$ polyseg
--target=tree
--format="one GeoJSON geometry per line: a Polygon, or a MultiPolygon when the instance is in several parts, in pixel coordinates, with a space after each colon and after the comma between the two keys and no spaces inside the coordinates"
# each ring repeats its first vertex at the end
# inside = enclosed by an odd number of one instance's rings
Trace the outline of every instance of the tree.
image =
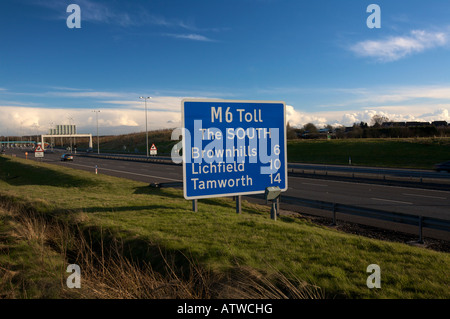
{"type": "Polygon", "coordinates": [[[371,126],[375,127],[379,127],[385,122],[389,122],[389,118],[383,115],[374,115],[371,120],[371,126]]]}
{"type": "Polygon", "coordinates": [[[295,128],[291,127],[289,121],[287,124],[286,131],[287,139],[296,139],[298,137],[295,128]]]}
{"type": "Polygon", "coordinates": [[[356,138],[361,138],[363,134],[364,130],[364,122],[360,122],[359,124],[357,123],[356,122],[353,126],[353,130],[351,132],[351,137],[356,138]]]}
{"type": "Polygon", "coordinates": [[[304,130],[309,132],[310,133],[317,133],[318,131],[317,127],[312,123],[308,123],[303,126],[303,128],[304,130]]]}

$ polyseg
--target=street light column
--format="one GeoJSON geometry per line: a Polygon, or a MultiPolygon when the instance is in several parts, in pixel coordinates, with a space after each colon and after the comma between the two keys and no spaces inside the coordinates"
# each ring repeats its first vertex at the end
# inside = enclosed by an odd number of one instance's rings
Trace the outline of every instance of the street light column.
{"type": "Polygon", "coordinates": [[[148,140],[148,129],[147,112],[147,99],[145,99],[145,111],[146,127],[146,147],[147,157],[149,157],[149,152],[148,147],[149,149],[148,140]]]}
{"type": "Polygon", "coordinates": [[[146,156],[149,157],[149,151],[148,134],[147,117],[147,99],[151,99],[151,97],[142,97],[141,95],[140,99],[144,99],[145,103],[145,117],[146,135],[146,156]]]}
{"type": "Polygon", "coordinates": [[[97,152],[99,155],[99,134],[98,119],[98,112],[99,114],[100,110],[93,110],[95,111],[92,111],[96,113],[97,133],[97,152]]]}
{"type": "Polygon", "coordinates": [[[98,121],[98,113],[101,111],[97,111],[99,112],[96,112],[96,116],[97,128],[97,143],[98,155],[99,153],[99,136],[98,121]]]}

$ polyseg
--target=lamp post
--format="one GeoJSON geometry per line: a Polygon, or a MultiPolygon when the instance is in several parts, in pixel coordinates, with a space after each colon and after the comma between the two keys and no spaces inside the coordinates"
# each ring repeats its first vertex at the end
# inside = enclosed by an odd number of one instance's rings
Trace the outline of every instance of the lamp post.
{"type": "Polygon", "coordinates": [[[151,99],[151,97],[142,97],[141,95],[140,99],[144,99],[145,101],[145,115],[146,133],[146,156],[149,157],[149,151],[148,136],[147,119],[147,99],[151,99]]]}
{"type": "Polygon", "coordinates": [[[50,125],[50,129],[49,132],[51,136],[51,150],[53,151],[54,138],[53,137],[54,134],[52,133],[54,133],[53,128],[54,122],[52,121],[48,124],[50,125]]]}
{"type": "Polygon", "coordinates": [[[70,138],[69,136],[70,142],[70,152],[73,153],[73,136],[72,138],[73,133],[72,128],[73,128],[72,124],[73,118],[69,115],[68,119],[69,121],[69,132],[70,138]]]}
{"type": "Polygon", "coordinates": [[[38,143],[38,131],[39,127],[38,123],[33,123],[32,127],[36,129],[36,147],[38,143]]]}
{"type": "MultiPolygon", "coordinates": [[[[23,141],[23,136],[24,138],[23,134],[24,135],[23,129],[23,125],[24,121],[21,121],[21,127],[20,132],[21,138],[20,136],[20,141],[23,141]]],[[[20,146],[22,146],[21,144],[20,146]]]]}
{"type": "Polygon", "coordinates": [[[99,110],[95,110],[91,112],[95,112],[96,113],[97,129],[97,152],[99,155],[99,136],[98,121],[98,113],[101,111],[99,110]]]}

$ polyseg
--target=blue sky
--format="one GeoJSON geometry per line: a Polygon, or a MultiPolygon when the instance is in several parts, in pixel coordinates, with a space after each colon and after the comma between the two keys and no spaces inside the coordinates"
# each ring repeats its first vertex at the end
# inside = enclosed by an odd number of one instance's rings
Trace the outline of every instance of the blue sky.
{"type": "Polygon", "coordinates": [[[160,0],[107,1],[93,0],[1,0],[0,7],[0,134],[31,134],[38,130],[44,132],[52,125],[75,123],[81,132],[94,132],[95,116],[92,110],[100,110],[99,123],[102,134],[118,134],[145,130],[144,103],[138,96],[152,96],[148,103],[150,129],[179,126],[181,99],[187,97],[251,100],[282,100],[288,105],[288,119],[292,125],[301,126],[305,123],[350,125],[360,121],[370,122],[372,115],[381,114],[393,120],[450,120],[450,19],[450,2],[443,0],[418,1],[412,0],[369,1],[353,0],[160,0]],[[381,29],[370,29],[367,25],[367,6],[373,3],[381,7],[381,29]],[[81,28],[68,29],[66,22],[70,14],[65,11],[70,4],[78,4],[81,10],[81,28]]]}

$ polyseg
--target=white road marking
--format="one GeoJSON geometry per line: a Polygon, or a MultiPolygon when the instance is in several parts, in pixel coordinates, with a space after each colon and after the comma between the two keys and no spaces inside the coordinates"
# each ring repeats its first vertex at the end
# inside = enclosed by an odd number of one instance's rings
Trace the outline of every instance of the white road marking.
{"type": "MultiPolygon", "coordinates": [[[[182,182],[182,180],[163,177],[150,175],[134,173],[132,172],[122,171],[111,169],[102,168],[98,168],[99,171],[103,170],[115,172],[128,174],[146,177],[149,177],[162,179],[179,182],[182,182]]],[[[83,167],[86,167],[94,169],[94,167],[90,165],[86,165],[71,163],[69,164],[83,167]]]]}
{"type": "Polygon", "coordinates": [[[306,185],[319,186],[324,187],[328,187],[328,185],[321,184],[309,183],[302,182],[302,184],[306,185]]]}
{"type": "Polygon", "coordinates": [[[413,203],[409,202],[398,201],[394,200],[385,199],[375,198],[371,198],[372,200],[383,201],[397,203],[402,204],[413,205],[413,203]]]}
{"type": "Polygon", "coordinates": [[[444,199],[444,200],[448,198],[444,197],[442,197],[436,196],[424,195],[414,194],[403,193],[403,195],[408,196],[420,197],[436,199],[444,199]]]}
{"type": "MultiPolygon", "coordinates": [[[[359,183],[359,185],[365,185],[374,188],[378,187],[379,188],[383,187],[384,188],[395,188],[407,190],[411,190],[411,187],[394,186],[388,185],[381,185],[383,184],[378,185],[367,183],[359,183]]],[[[429,189],[417,188],[418,189],[423,192],[437,192],[444,193],[448,194],[449,192],[450,191],[429,189]]],[[[329,180],[327,181],[333,184],[350,184],[357,185],[355,184],[357,183],[344,181],[329,180]]],[[[289,179],[293,179],[312,180],[316,180],[311,178],[293,176],[289,176],[289,179]]]]}

